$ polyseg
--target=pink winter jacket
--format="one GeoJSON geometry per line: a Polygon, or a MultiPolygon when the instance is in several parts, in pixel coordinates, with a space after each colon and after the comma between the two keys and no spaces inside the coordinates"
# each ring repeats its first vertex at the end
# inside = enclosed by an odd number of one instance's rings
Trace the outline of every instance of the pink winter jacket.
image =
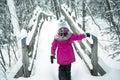
{"type": "Polygon", "coordinates": [[[55,55],[57,49],[57,63],[62,65],[69,64],[70,64],[75,61],[75,57],[72,45],[72,42],[76,40],[80,40],[86,37],[86,35],[84,34],[71,34],[71,35],[68,39],[64,40],[59,40],[58,38],[54,38],[53,43],[52,41],[51,54],[54,55],[55,55]]]}

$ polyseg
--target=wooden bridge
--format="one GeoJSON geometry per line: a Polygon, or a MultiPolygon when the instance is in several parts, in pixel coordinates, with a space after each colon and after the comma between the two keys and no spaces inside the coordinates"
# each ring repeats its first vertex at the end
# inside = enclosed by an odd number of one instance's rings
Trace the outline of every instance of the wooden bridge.
{"type": "MultiPolygon", "coordinates": [[[[18,71],[16,72],[10,72],[12,73],[14,78],[17,78],[22,76],[26,77],[30,77],[31,74],[33,70],[34,62],[34,61],[36,58],[38,46],[39,36],[36,35],[40,35],[40,33],[42,26],[44,23],[45,19],[51,19],[52,17],[52,15],[48,15],[44,12],[42,11],[40,7],[36,7],[35,11],[34,12],[33,17],[30,21],[28,31],[25,32],[28,32],[28,36],[26,36],[21,40],[22,46],[22,58],[21,62],[22,60],[22,66],[21,64],[18,68],[18,71]]],[[[88,40],[88,38],[81,41],[74,42],[73,45],[75,49],[75,50],[78,55],[84,62],[87,68],[90,73],[90,75],[95,76],[102,76],[106,74],[111,71],[106,70],[103,65],[100,64],[103,63],[104,63],[103,60],[100,59],[98,55],[98,41],[97,37],[91,34],[91,36],[88,40]]],[[[81,28],[81,26],[76,23],[73,18],[69,13],[66,7],[62,6],[61,10],[62,14],[65,18],[65,19],[67,22],[72,32],[77,33],[85,33],[81,28]]],[[[107,68],[109,67],[105,64],[107,68]]],[[[19,61],[18,64],[20,63],[19,61]]]]}

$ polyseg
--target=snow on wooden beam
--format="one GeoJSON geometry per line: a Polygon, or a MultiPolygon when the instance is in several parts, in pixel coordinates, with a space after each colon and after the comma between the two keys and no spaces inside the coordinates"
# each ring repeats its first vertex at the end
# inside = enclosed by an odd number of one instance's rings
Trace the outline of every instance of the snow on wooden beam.
{"type": "MultiPolygon", "coordinates": [[[[101,69],[100,65],[98,63],[98,44],[97,37],[96,37],[93,35],[91,35],[91,38],[83,39],[85,40],[79,41],[79,42],[84,52],[86,53],[86,50],[86,49],[90,51],[88,52],[87,53],[90,53],[90,55],[87,55],[90,57],[92,66],[93,66],[93,68],[91,72],[92,75],[97,76],[98,74],[98,70],[99,68],[99,73],[102,73],[102,75],[105,74],[105,70],[104,72],[103,69],[101,69]]],[[[69,11],[63,6],[62,5],[61,11],[64,16],[65,16],[65,20],[67,21],[70,26],[71,30],[75,33],[85,33],[73,19],[69,14],[70,13],[66,11],[69,11]]],[[[89,65],[86,63],[90,61],[85,61],[85,57],[84,60],[87,66],[89,65]]],[[[82,54],[82,57],[84,57],[84,54],[82,54]]],[[[88,69],[90,69],[89,66],[88,69]]]]}
{"type": "Polygon", "coordinates": [[[41,9],[38,13],[36,10],[36,14],[38,15],[33,16],[33,17],[29,23],[29,28],[31,25],[32,27],[32,30],[28,33],[27,38],[26,44],[28,45],[32,45],[33,41],[31,40],[35,40],[32,38],[35,38],[38,27],[39,22],[40,18],[41,14],[40,16],[41,11],[41,9]],[[32,26],[32,25],[33,25],[34,26],[32,26]]]}

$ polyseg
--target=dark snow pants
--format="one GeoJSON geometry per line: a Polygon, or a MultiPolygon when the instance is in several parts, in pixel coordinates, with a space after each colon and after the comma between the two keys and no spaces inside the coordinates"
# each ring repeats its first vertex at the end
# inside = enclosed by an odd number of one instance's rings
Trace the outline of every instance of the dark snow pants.
{"type": "Polygon", "coordinates": [[[67,64],[69,65],[60,65],[59,68],[59,80],[71,80],[71,64],[67,64]]]}

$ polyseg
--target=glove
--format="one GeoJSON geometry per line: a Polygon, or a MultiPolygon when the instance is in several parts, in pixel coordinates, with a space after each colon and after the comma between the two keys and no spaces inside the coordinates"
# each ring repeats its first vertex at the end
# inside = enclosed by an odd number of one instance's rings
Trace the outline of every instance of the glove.
{"type": "Polygon", "coordinates": [[[86,33],[86,36],[89,37],[90,37],[90,33],[86,33]]]}
{"type": "Polygon", "coordinates": [[[53,64],[55,57],[55,55],[52,55],[50,56],[51,62],[53,64]]]}

